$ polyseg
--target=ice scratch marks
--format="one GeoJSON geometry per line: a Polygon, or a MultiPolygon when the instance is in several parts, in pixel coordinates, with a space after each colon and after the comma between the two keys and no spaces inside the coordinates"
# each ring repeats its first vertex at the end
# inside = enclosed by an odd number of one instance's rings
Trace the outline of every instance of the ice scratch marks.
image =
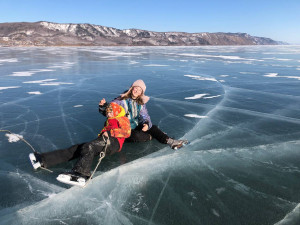
{"type": "Polygon", "coordinates": [[[131,207],[132,212],[137,213],[142,209],[148,209],[148,205],[147,207],[146,203],[144,203],[144,199],[145,195],[144,197],[140,192],[136,197],[137,197],[137,201],[132,204],[131,207]]]}
{"type": "Polygon", "coordinates": [[[191,206],[193,206],[193,201],[197,200],[197,197],[195,192],[193,191],[187,193],[191,198],[191,206]]]}
{"type": "Polygon", "coordinates": [[[211,210],[214,215],[218,217],[220,217],[219,213],[214,209],[211,210]]]}
{"type": "Polygon", "coordinates": [[[165,190],[168,183],[171,175],[172,173],[172,171],[171,171],[168,176],[164,186],[162,189],[162,190],[159,195],[158,199],[153,210],[151,217],[148,224],[151,225],[155,214],[160,202],[165,190]]]}

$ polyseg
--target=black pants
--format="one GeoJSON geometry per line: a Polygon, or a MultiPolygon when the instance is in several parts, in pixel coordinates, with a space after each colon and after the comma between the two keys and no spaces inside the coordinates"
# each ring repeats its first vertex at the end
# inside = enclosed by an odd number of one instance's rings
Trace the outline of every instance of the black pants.
{"type": "MultiPolygon", "coordinates": [[[[105,150],[105,146],[106,144],[102,136],[90,142],[79,144],[74,145],[68,148],[53,151],[44,153],[41,154],[42,163],[44,167],[48,168],[57,164],[69,161],[74,159],[79,158],[72,170],[72,171],[80,173],[86,176],[90,176],[90,172],[94,157],[98,155],[105,150]]],[[[119,150],[119,143],[117,139],[113,137],[109,136],[110,141],[110,145],[108,145],[106,151],[106,155],[111,155],[115,153],[119,150]]]]}
{"type": "Polygon", "coordinates": [[[153,125],[147,132],[142,131],[142,126],[139,126],[132,130],[131,131],[131,136],[125,140],[128,142],[143,142],[151,140],[152,137],[156,139],[161,143],[166,144],[169,137],[166,133],[162,132],[156,125],[153,125]]]}

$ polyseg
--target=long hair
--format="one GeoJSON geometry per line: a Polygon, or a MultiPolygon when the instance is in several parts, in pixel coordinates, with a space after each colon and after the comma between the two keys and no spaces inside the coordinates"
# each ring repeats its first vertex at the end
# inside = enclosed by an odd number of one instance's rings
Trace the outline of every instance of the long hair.
{"type": "MultiPolygon", "coordinates": [[[[123,93],[126,93],[120,97],[121,100],[125,100],[129,98],[132,98],[132,92],[133,88],[132,88],[128,90],[127,90],[123,93]]],[[[135,99],[138,104],[140,105],[144,105],[143,99],[142,98],[142,94],[135,99]]]]}

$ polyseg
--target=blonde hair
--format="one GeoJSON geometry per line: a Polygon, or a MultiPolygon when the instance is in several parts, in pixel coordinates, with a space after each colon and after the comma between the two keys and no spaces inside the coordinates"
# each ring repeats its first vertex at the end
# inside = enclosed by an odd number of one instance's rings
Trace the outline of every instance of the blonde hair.
{"type": "MultiPolygon", "coordinates": [[[[122,96],[121,95],[121,100],[125,100],[129,98],[132,98],[132,93],[133,87],[128,91],[122,96]]],[[[141,94],[135,99],[138,104],[140,105],[144,105],[144,102],[142,98],[143,94],[143,93],[141,94]]]]}

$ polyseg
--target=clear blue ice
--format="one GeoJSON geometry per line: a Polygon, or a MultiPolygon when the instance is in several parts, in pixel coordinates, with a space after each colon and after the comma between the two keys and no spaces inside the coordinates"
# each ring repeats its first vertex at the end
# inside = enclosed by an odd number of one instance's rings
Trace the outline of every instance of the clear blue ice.
{"type": "Polygon", "coordinates": [[[239,225],[300,224],[300,46],[222,46],[218,47],[104,47],[34,48],[0,48],[0,130],[8,130],[23,137],[39,152],[46,152],[94,139],[102,128],[105,118],[98,113],[98,102],[103,98],[111,100],[127,89],[136,79],[143,79],[147,86],[146,95],[152,97],[147,105],[152,121],[171,137],[188,139],[191,143],[182,149],[175,151],[155,140],[145,143],[125,143],[122,152],[103,160],[94,178],[86,188],[72,187],[60,183],[55,179],[58,174],[73,167],[74,161],[52,167],[53,174],[43,170],[33,171],[27,155],[32,151],[25,143],[4,132],[0,132],[0,224],[81,224],[135,224],[170,224],[239,225]]]}

